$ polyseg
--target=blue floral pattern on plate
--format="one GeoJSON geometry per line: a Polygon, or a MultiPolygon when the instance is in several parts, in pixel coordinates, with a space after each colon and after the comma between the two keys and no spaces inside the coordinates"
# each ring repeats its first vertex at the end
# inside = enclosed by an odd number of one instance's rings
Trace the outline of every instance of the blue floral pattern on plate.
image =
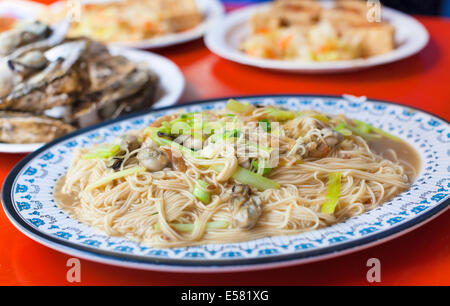
{"type": "Polygon", "coordinates": [[[163,269],[157,265],[181,269],[192,268],[224,270],[228,267],[243,265],[262,265],[280,261],[310,260],[316,256],[334,253],[351,247],[360,246],[376,239],[391,235],[435,214],[448,206],[450,183],[450,128],[448,123],[429,114],[403,106],[375,101],[357,102],[338,97],[308,96],[243,97],[247,102],[268,105],[277,105],[290,109],[313,109],[330,114],[344,113],[349,117],[365,121],[405,140],[415,148],[421,157],[422,165],[419,175],[410,189],[374,210],[327,228],[297,235],[270,237],[247,242],[166,249],[156,249],[119,237],[109,237],[71,218],[57,206],[53,198],[54,183],[68,170],[75,147],[88,147],[94,144],[107,142],[128,131],[143,128],[158,118],[182,108],[189,112],[224,108],[226,99],[168,108],[111,122],[67,136],[33,154],[32,158],[21,163],[4,185],[2,197],[8,216],[24,233],[49,246],[59,250],[79,256],[103,262],[150,269],[163,269]]]}

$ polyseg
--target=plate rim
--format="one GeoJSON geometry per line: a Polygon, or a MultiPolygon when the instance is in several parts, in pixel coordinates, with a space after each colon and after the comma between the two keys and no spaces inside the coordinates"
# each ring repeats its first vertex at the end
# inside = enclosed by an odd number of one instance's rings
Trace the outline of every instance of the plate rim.
{"type": "MultiPolygon", "coordinates": [[[[412,50],[397,48],[388,53],[363,59],[319,63],[315,62],[301,62],[263,59],[250,57],[240,52],[236,52],[223,48],[222,43],[223,38],[229,31],[232,27],[237,25],[237,22],[231,23],[222,33],[217,33],[220,29],[220,25],[216,24],[212,25],[207,31],[204,37],[205,44],[209,50],[218,56],[227,60],[240,64],[261,69],[266,69],[291,73],[317,74],[326,73],[336,73],[351,72],[392,63],[408,58],[420,52],[429,44],[430,38],[430,34],[424,25],[414,17],[392,8],[388,7],[383,7],[384,11],[389,15],[393,14],[412,23],[421,30],[421,40],[413,41],[412,50]]],[[[268,7],[270,5],[266,2],[246,6],[233,11],[223,17],[223,24],[232,19],[239,19],[254,12],[268,7]]],[[[232,48],[229,44],[224,43],[227,47],[232,48]]],[[[322,0],[323,3],[328,1],[322,0]]]]}
{"type": "MultiPolygon", "coordinates": [[[[446,199],[421,215],[403,223],[367,237],[363,237],[353,241],[345,242],[341,244],[294,254],[275,255],[258,258],[246,258],[229,260],[225,259],[201,261],[197,260],[166,258],[156,258],[127,254],[119,254],[104,250],[91,248],[60,240],[38,230],[25,222],[18,214],[14,207],[12,199],[12,188],[17,176],[26,164],[44,151],[70,138],[101,127],[107,125],[151,113],[170,109],[203,104],[221,102],[230,98],[240,99],[277,98],[298,97],[343,99],[338,95],[302,94],[275,94],[273,95],[250,95],[226,97],[202,100],[133,113],[122,117],[102,122],[98,124],[75,131],[49,143],[22,159],[10,172],[3,183],[1,195],[2,206],[8,218],[20,232],[39,243],[60,252],[100,263],[132,268],[157,271],[186,272],[232,272],[258,270],[308,263],[340,256],[373,246],[393,239],[417,228],[433,219],[450,208],[450,197],[446,199]]],[[[450,126],[449,121],[434,114],[416,107],[389,101],[367,98],[367,102],[381,103],[406,107],[422,112],[439,119],[450,126]]]]}

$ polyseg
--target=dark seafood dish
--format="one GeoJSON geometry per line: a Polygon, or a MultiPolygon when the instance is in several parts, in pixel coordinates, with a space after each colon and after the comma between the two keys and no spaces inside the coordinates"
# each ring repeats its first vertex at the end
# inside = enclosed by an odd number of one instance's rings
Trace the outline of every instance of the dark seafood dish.
{"type": "Polygon", "coordinates": [[[111,54],[104,45],[84,37],[68,39],[65,35],[67,29],[52,28],[40,22],[34,22],[0,34],[0,70],[0,142],[11,143],[40,143],[50,141],[80,127],[84,127],[108,119],[114,118],[122,114],[150,107],[153,103],[158,90],[158,78],[145,64],[132,62],[125,57],[111,54]]]}

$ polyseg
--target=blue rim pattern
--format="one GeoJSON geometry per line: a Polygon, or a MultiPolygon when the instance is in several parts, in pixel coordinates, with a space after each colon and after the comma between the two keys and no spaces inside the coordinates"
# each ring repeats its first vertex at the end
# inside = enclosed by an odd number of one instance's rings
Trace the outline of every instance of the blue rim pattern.
{"type": "Polygon", "coordinates": [[[114,138],[128,130],[140,128],[174,109],[186,108],[190,111],[223,107],[226,98],[203,101],[195,104],[179,105],[131,115],[77,131],[51,143],[26,157],[11,171],[4,184],[2,192],[2,202],[8,217],[24,232],[41,242],[71,249],[108,260],[145,265],[165,265],[199,267],[253,265],[311,258],[346,250],[378,240],[400,232],[424,221],[448,207],[450,181],[448,163],[450,152],[450,130],[448,122],[422,111],[382,101],[360,103],[333,96],[301,95],[240,97],[252,103],[272,104],[290,108],[313,108],[329,113],[340,113],[345,112],[347,116],[361,119],[385,129],[405,139],[413,145],[422,157],[422,172],[411,189],[382,206],[370,212],[329,228],[298,235],[258,239],[251,242],[172,249],[156,249],[140,245],[123,238],[111,238],[101,234],[65,215],[54,203],[51,195],[54,182],[67,168],[71,149],[79,145],[84,146],[114,138]]]}

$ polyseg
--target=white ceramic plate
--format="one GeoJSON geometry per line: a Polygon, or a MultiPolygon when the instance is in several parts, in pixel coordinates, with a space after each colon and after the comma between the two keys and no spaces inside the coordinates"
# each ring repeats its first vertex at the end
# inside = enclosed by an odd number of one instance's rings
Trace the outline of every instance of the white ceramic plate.
{"type": "MultiPolygon", "coordinates": [[[[185,83],[184,76],[178,67],[171,61],[166,58],[156,54],[122,47],[109,47],[111,54],[124,56],[134,62],[145,62],[151,70],[159,77],[160,83],[160,89],[159,96],[151,108],[157,108],[166,107],[175,104],[179,99],[184,91],[185,83]]],[[[12,144],[0,143],[0,153],[27,153],[32,152],[41,147],[44,144],[12,144]]]]}
{"type": "Polygon", "coordinates": [[[36,2],[16,0],[4,0],[0,2],[0,16],[5,16],[12,17],[18,20],[32,20],[36,18],[43,9],[45,9],[45,6],[36,2]]]}
{"type": "MultiPolygon", "coordinates": [[[[130,48],[149,49],[160,48],[183,43],[197,39],[202,37],[208,28],[216,21],[223,17],[225,10],[220,0],[196,0],[199,10],[204,18],[203,22],[194,28],[180,33],[170,34],[141,41],[125,42],[119,42],[111,43],[110,45],[130,47],[130,48]]],[[[64,4],[60,2],[56,2],[50,6],[54,10],[59,10],[64,4]]],[[[98,0],[94,2],[112,2],[115,0],[98,0]]],[[[82,0],[82,3],[91,3],[95,0],[82,0]]]]}
{"type": "Polygon", "coordinates": [[[70,255],[102,263],[141,269],[186,272],[219,272],[242,271],[280,267],[315,261],[342,255],[369,247],[397,237],[418,227],[446,210],[450,203],[450,125],[445,121],[427,113],[400,105],[379,101],[358,102],[335,96],[270,96],[246,97],[241,100],[264,105],[276,105],[295,110],[313,109],[330,114],[345,114],[350,118],[359,119],[369,123],[405,140],[418,152],[422,160],[422,165],[416,180],[408,190],[373,210],[329,227],[297,235],[269,237],[246,242],[165,249],[157,249],[139,244],[122,237],[109,237],[71,218],[58,207],[53,199],[53,192],[56,181],[65,173],[70,165],[75,147],[89,147],[96,143],[108,142],[128,131],[143,128],[161,116],[183,109],[189,112],[224,108],[227,99],[210,100],[182,106],[173,106],[163,109],[132,115],[69,134],[29,155],[14,168],[7,178],[2,189],[2,200],[5,211],[12,223],[27,236],[44,245],[70,255]]]}
{"type": "MultiPolygon", "coordinates": [[[[213,25],[208,31],[205,37],[206,46],[214,53],[228,60],[247,65],[262,68],[297,73],[332,73],[353,71],[393,62],[406,58],[421,51],[427,44],[429,39],[429,35],[423,25],[415,19],[401,12],[385,7],[382,12],[382,17],[394,26],[396,30],[395,41],[397,46],[395,50],[386,54],[372,57],[365,59],[360,59],[344,61],[324,62],[303,62],[263,59],[251,57],[239,50],[239,46],[246,37],[251,33],[249,21],[252,15],[257,11],[267,9],[269,4],[254,5],[237,10],[226,16],[224,20],[213,25]]],[[[324,5],[330,5],[329,1],[324,3],[324,5]]]]}

